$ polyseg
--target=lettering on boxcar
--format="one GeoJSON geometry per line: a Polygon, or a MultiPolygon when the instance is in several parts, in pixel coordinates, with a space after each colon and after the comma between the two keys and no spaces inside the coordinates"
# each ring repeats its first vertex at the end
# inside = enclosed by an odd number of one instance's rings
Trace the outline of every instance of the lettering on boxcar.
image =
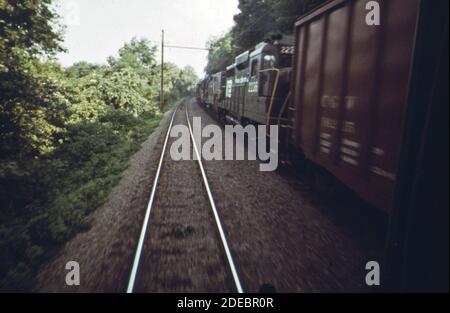
{"type": "Polygon", "coordinates": [[[357,151],[350,149],[346,147],[341,147],[341,152],[350,156],[354,157],[358,157],[359,155],[359,153],[357,151]]]}
{"type": "Polygon", "coordinates": [[[339,96],[335,96],[323,95],[321,99],[321,107],[323,108],[327,108],[334,109],[338,108],[340,100],[340,98],[339,96]]]}
{"type": "Polygon", "coordinates": [[[344,121],[342,127],[342,131],[346,133],[354,134],[356,129],[355,128],[355,123],[353,122],[348,121],[344,121]]]}
{"type": "Polygon", "coordinates": [[[332,145],[333,144],[329,141],[331,138],[331,134],[330,134],[322,132],[320,134],[320,142],[319,140],[320,146],[320,151],[326,154],[330,154],[330,149],[332,145]]]}
{"type": "Polygon", "coordinates": [[[330,149],[322,146],[320,148],[321,153],[322,152],[328,154],[330,154],[330,149]]]}
{"type": "Polygon", "coordinates": [[[378,156],[384,156],[385,153],[383,149],[375,147],[372,148],[372,153],[378,156]]]}
{"type": "Polygon", "coordinates": [[[334,119],[329,118],[325,117],[322,117],[321,120],[321,126],[325,128],[336,129],[337,125],[337,121],[334,119]]]}
{"type": "Polygon", "coordinates": [[[350,157],[343,154],[341,154],[341,157],[340,155],[342,161],[345,161],[343,162],[356,166],[360,165],[359,164],[359,162],[355,159],[350,157]]]}
{"type": "MultiPolygon", "coordinates": [[[[338,108],[342,98],[339,96],[323,95],[321,98],[321,107],[324,108],[336,109],[338,108]]],[[[356,107],[357,97],[355,96],[345,96],[344,99],[345,108],[348,110],[354,110],[356,107]]]]}
{"type": "Polygon", "coordinates": [[[347,110],[351,110],[355,109],[356,105],[356,103],[357,97],[353,96],[346,96],[345,99],[345,105],[347,110]]]}
{"type": "Polygon", "coordinates": [[[329,99],[330,97],[326,95],[323,95],[321,99],[321,106],[322,108],[326,108],[328,105],[329,99]]]}
{"type": "Polygon", "coordinates": [[[396,177],[397,176],[393,173],[387,171],[376,166],[372,166],[371,169],[371,170],[373,173],[390,180],[393,181],[395,181],[396,177]]]}
{"type": "Polygon", "coordinates": [[[320,134],[320,138],[327,140],[329,140],[331,138],[331,134],[326,133],[322,132],[320,134]]]}
{"type": "Polygon", "coordinates": [[[320,145],[325,146],[325,147],[330,148],[332,146],[331,142],[330,142],[326,140],[321,139],[320,141],[320,145]]]}
{"type": "Polygon", "coordinates": [[[360,146],[360,144],[354,141],[347,139],[344,138],[342,141],[342,144],[347,146],[355,148],[359,148],[360,146]]]}

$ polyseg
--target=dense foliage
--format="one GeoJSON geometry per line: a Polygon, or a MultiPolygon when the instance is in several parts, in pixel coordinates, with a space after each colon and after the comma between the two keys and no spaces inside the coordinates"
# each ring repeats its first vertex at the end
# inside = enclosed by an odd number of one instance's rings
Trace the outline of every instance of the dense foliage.
{"type": "Polygon", "coordinates": [[[208,41],[207,45],[209,49],[208,58],[208,62],[205,71],[210,74],[215,73],[224,69],[229,65],[233,63],[235,54],[235,49],[232,44],[233,38],[231,32],[227,32],[224,36],[208,41]]]}
{"type": "MultiPolygon", "coordinates": [[[[28,290],[32,285],[32,279],[39,265],[54,253],[60,245],[78,231],[87,227],[86,216],[102,203],[126,166],[129,158],[158,123],[162,115],[159,105],[159,70],[155,57],[156,49],[145,40],[133,39],[119,50],[118,57],[109,57],[107,65],[98,65],[80,62],[64,70],[54,59],[55,53],[61,51],[62,36],[57,26],[58,18],[51,8],[51,0],[0,0],[0,252],[0,290],[28,290]]],[[[193,69],[189,67],[182,69],[173,64],[165,64],[165,87],[167,103],[173,102],[191,92],[197,80],[193,69]]]]}
{"type": "Polygon", "coordinates": [[[326,1],[324,0],[239,0],[239,5],[240,13],[234,16],[235,25],[229,32],[218,38],[214,38],[208,42],[208,47],[210,51],[208,58],[208,64],[205,71],[209,74],[225,69],[227,65],[232,64],[235,56],[244,51],[254,46],[258,43],[275,34],[291,34],[294,29],[294,23],[296,19],[326,1]]]}

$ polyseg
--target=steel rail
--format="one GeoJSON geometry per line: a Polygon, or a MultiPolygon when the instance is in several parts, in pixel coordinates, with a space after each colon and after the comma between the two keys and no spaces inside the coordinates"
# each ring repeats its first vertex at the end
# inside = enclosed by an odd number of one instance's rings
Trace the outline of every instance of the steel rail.
{"type": "Polygon", "coordinates": [[[233,277],[236,288],[239,293],[243,293],[243,291],[237,271],[230,251],[224,231],[218,214],[214,199],[211,192],[205,171],[202,164],[201,157],[198,150],[193,133],[190,121],[189,122],[188,107],[186,103],[186,117],[194,150],[196,155],[199,166],[202,176],[204,184],[213,213],[220,236],[227,258],[233,277]]]}
{"type": "Polygon", "coordinates": [[[172,128],[173,122],[175,115],[178,110],[178,106],[174,111],[172,115],[165,139],[160,158],[156,174],[153,183],[151,193],[147,207],[137,247],[133,262],[133,264],[127,288],[127,293],[132,293],[134,286],[137,273],[138,269],[144,241],[148,226],[151,211],[155,197],[156,189],[158,182],[167,145],[170,132],[172,128]]]}

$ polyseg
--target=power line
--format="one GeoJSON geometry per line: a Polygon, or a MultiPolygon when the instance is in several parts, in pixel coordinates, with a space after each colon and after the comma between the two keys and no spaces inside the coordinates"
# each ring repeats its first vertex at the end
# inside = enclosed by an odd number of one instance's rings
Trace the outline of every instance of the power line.
{"type": "MultiPolygon", "coordinates": [[[[202,50],[209,51],[212,49],[202,47],[198,47],[186,46],[176,45],[164,44],[164,47],[171,48],[185,49],[198,50],[202,50]]],[[[156,45],[160,45],[161,43],[161,41],[152,40],[146,39],[151,43],[156,45]]]]}
{"type": "Polygon", "coordinates": [[[183,49],[198,50],[202,50],[209,51],[212,50],[207,48],[193,47],[184,46],[172,45],[164,45],[164,47],[171,48],[183,49]]]}

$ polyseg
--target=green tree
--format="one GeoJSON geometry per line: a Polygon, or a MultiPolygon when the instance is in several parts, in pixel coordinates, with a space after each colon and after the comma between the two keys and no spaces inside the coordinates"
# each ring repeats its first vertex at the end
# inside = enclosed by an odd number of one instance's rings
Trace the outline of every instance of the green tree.
{"type": "Polygon", "coordinates": [[[143,91],[146,98],[151,99],[156,102],[159,95],[158,88],[157,88],[159,80],[158,79],[159,68],[157,67],[156,56],[157,47],[151,45],[149,41],[145,39],[139,39],[133,38],[130,42],[125,44],[119,51],[119,55],[117,58],[113,57],[108,57],[108,62],[113,72],[114,71],[119,71],[127,69],[139,76],[144,82],[143,91]]]}
{"type": "Polygon", "coordinates": [[[57,16],[51,8],[51,0],[0,0],[0,204],[0,249],[2,253],[0,260],[0,287],[4,285],[4,281],[22,281],[29,273],[29,268],[24,262],[38,257],[43,249],[30,243],[28,235],[22,230],[32,212],[39,211],[40,205],[45,202],[48,193],[41,181],[45,173],[40,170],[42,159],[51,154],[54,150],[59,137],[64,130],[64,111],[68,104],[64,94],[62,81],[64,77],[62,68],[51,60],[55,53],[61,50],[61,34],[57,22],[57,16]]]}
{"type": "Polygon", "coordinates": [[[96,71],[104,70],[107,68],[105,67],[100,65],[94,64],[84,61],[80,61],[67,68],[65,72],[70,78],[79,78],[84,77],[96,71]]]}
{"type": "Polygon", "coordinates": [[[266,35],[270,32],[275,32],[279,31],[278,26],[276,23],[276,12],[272,9],[274,8],[273,1],[247,0],[239,0],[239,4],[238,7],[241,12],[234,16],[235,24],[232,29],[233,37],[233,42],[239,52],[246,50],[252,47],[263,40],[266,35]]]}
{"type": "Polygon", "coordinates": [[[182,70],[181,76],[180,79],[180,88],[183,93],[185,93],[185,95],[193,93],[194,90],[199,79],[193,67],[189,65],[186,65],[182,70]]]}
{"type": "MultiPolygon", "coordinates": [[[[0,185],[5,186],[13,186],[23,179],[29,182],[22,185],[34,184],[35,180],[29,170],[31,165],[29,161],[39,157],[53,150],[53,142],[62,125],[61,117],[57,113],[58,108],[67,104],[60,90],[61,68],[51,62],[40,62],[43,57],[49,58],[55,53],[62,50],[60,46],[61,38],[60,32],[53,29],[57,22],[57,15],[50,9],[50,1],[46,0],[38,1],[27,1],[1,0],[0,5],[0,185]]],[[[6,197],[5,192],[0,192],[0,202],[4,204],[3,209],[13,209],[31,201],[34,193],[17,193],[16,197],[6,197]]],[[[37,193],[41,188],[36,188],[37,193]]],[[[20,185],[19,191],[23,190],[20,185]]]]}
{"type": "MultiPolygon", "coordinates": [[[[169,62],[164,63],[164,86],[165,102],[170,103],[175,101],[192,93],[195,86],[198,81],[198,78],[194,70],[191,66],[187,66],[183,69],[180,69],[176,64],[169,62]]],[[[160,74],[158,72],[158,79],[160,78],[160,74]]]]}
{"type": "Polygon", "coordinates": [[[11,0],[0,0],[0,44],[2,44],[0,52],[11,52],[18,49],[26,51],[29,56],[46,53],[51,54],[62,50],[60,45],[61,41],[61,28],[55,31],[54,25],[58,25],[57,15],[51,8],[51,0],[25,0],[21,1],[11,0]]]}
{"type": "Polygon", "coordinates": [[[97,88],[100,94],[100,99],[107,105],[112,107],[117,110],[118,109],[131,113],[137,116],[148,108],[150,104],[149,100],[144,97],[144,87],[145,81],[137,74],[130,69],[127,68],[116,71],[114,71],[98,81],[97,88]]]}
{"type": "Polygon", "coordinates": [[[212,74],[225,69],[229,65],[233,63],[235,54],[235,50],[233,47],[232,42],[233,40],[231,31],[226,33],[226,34],[218,38],[213,38],[208,41],[207,46],[209,50],[208,58],[208,62],[205,70],[207,74],[212,74]]]}
{"type": "Polygon", "coordinates": [[[294,24],[297,18],[307,13],[320,5],[326,1],[324,0],[271,0],[273,9],[275,13],[275,22],[280,32],[289,34],[293,32],[294,28],[294,24]]]}
{"type": "Polygon", "coordinates": [[[113,70],[120,70],[125,68],[129,68],[133,70],[136,74],[138,74],[143,78],[150,79],[154,74],[156,63],[155,54],[157,50],[156,46],[151,46],[148,40],[144,39],[139,39],[133,38],[129,43],[125,43],[123,47],[119,49],[119,55],[117,58],[111,57],[108,58],[108,62],[113,70]]]}

